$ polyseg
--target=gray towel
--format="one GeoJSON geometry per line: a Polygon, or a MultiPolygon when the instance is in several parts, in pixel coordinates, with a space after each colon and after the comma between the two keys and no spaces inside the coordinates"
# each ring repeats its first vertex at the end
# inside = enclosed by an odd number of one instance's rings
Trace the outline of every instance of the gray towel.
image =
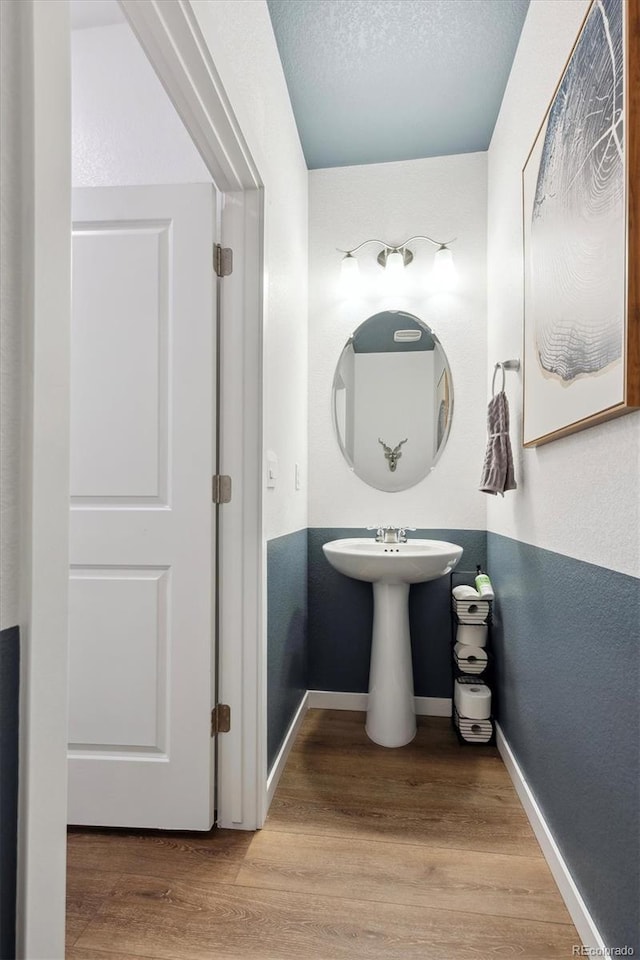
{"type": "Polygon", "coordinates": [[[515,481],[513,459],[509,435],[509,414],[508,401],[505,392],[501,391],[489,400],[487,421],[488,431],[488,440],[479,491],[494,495],[498,493],[502,495],[508,490],[516,489],[517,485],[515,481]]]}

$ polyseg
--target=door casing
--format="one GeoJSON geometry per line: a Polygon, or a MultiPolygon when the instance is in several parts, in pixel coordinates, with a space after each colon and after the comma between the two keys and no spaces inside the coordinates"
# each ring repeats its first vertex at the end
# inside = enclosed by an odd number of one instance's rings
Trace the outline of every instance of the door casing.
{"type": "MultiPolygon", "coordinates": [[[[23,5],[25,72],[21,106],[24,118],[25,205],[28,215],[24,254],[25,285],[29,290],[23,371],[25,377],[24,544],[21,609],[24,638],[22,682],[22,739],[18,867],[18,956],[41,960],[63,956],[66,828],[67,618],[69,453],[69,375],[71,192],[70,32],[68,0],[30,0],[23,5]]],[[[220,698],[231,705],[232,732],[220,736],[218,755],[218,820],[221,826],[252,830],[262,826],[266,813],[266,676],[261,472],[262,430],[263,186],[188,0],[172,2],[121,0],[121,6],[223,196],[222,243],[235,249],[236,271],[223,282],[222,301],[225,327],[223,364],[228,364],[221,400],[223,411],[234,411],[232,430],[223,422],[222,470],[234,478],[234,499],[219,512],[223,562],[228,572],[221,586],[220,698]]]]}

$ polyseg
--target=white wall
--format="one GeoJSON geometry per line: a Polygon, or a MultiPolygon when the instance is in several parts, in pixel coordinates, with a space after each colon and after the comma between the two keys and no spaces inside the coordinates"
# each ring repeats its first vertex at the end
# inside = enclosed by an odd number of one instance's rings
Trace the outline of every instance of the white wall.
{"type": "Polygon", "coordinates": [[[72,174],[74,186],[140,185],[211,182],[211,177],[148,60],[127,23],[72,31],[72,174]]]}
{"type": "Polygon", "coordinates": [[[485,446],[486,310],[486,154],[479,153],[412,161],[311,171],[310,198],[309,471],[310,475],[309,526],[366,526],[385,522],[421,527],[486,528],[486,496],[478,491],[485,446]],[[368,486],[350,471],[334,437],[331,410],[331,388],[335,368],[345,341],[367,317],[387,308],[409,311],[432,327],[446,351],[452,371],[454,395],[453,423],[447,447],[431,474],[408,491],[385,493],[368,486]],[[406,279],[414,278],[403,296],[386,296],[379,288],[382,272],[375,260],[376,247],[365,247],[359,258],[367,295],[347,301],[339,290],[340,255],[335,248],[348,249],[371,237],[398,243],[417,233],[441,240],[457,239],[453,246],[458,277],[457,288],[450,294],[430,295],[419,286],[419,269],[429,270],[435,248],[425,243],[415,246],[416,261],[407,269],[406,279]]]}
{"type": "Polygon", "coordinates": [[[279,460],[279,475],[275,489],[264,490],[264,527],[267,540],[307,526],[307,248],[307,172],[265,0],[215,0],[192,0],[192,6],[264,186],[265,220],[264,448],[275,452],[279,460]],[[295,463],[301,465],[302,489],[295,491],[295,463]]]}
{"type": "MultiPolygon", "coordinates": [[[[624,573],[640,576],[640,416],[637,412],[534,449],[521,449],[521,377],[507,372],[507,391],[510,399],[518,490],[501,498],[488,498],[488,528],[498,533],[624,573]]],[[[488,182],[488,344],[489,382],[494,361],[521,355],[523,334],[523,281],[521,171],[588,7],[588,0],[532,0],[489,151],[488,182]]]]}

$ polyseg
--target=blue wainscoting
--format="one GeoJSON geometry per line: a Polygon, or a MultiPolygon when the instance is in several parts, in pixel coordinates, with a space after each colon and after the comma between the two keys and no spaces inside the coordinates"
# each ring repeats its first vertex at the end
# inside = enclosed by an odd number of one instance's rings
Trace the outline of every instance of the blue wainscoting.
{"type": "Polygon", "coordinates": [[[308,688],[307,679],[307,531],[305,529],[272,540],[267,543],[267,589],[268,593],[267,614],[267,708],[268,769],[270,770],[282,744],[289,726],[308,688]]]}
{"type": "Polygon", "coordinates": [[[17,626],[0,631],[0,864],[0,958],[15,957],[16,895],[17,839],[18,788],[20,655],[19,642],[19,629],[17,626]]]}
{"type": "MultiPolygon", "coordinates": [[[[309,552],[308,608],[309,612],[308,688],[334,691],[367,692],[371,641],[373,601],[371,584],[346,578],[331,567],[323,554],[322,545],[332,540],[350,537],[372,537],[373,533],[360,528],[310,528],[309,532],[309,552]]],[[[419,696],[452,697],[452,687],[450,647],[451,626],[449,578],[411,586],[410,595],[410,621],[412,638],[415,694],[419,696]]],[[[465,550],[459,568],[474,570],[477,564],[486,565],[486,531],[448,529],[415,530],[410,537],[448,540],[461,545],[465,550]]]]}
{"type": "Polygon", "coordinates": [[[631,946],[640,954],[640,858],[640,752],[638,744],[640,688],[640,580],[495,534],[488,533],[488,565],[496,592],[493,640],[496,657],[499,721],[606,945],[613,947],[631,946]]]}

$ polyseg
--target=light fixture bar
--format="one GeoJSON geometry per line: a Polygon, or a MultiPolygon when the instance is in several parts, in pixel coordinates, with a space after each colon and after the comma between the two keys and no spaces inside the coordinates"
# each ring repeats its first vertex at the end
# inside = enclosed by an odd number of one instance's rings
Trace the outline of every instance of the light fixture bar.
{"type": "Polygon", "coordinates": [[[410,238],[404,242],[403,246],[416,240],[422,240],[427,241],[439,247],[448,247],[448,245],[454,242],[457,238],[453,238],[449,240],[445,241],[437,241],[430,237],[426,236],[417,235],[410,238]]]}
{"type": "MultiPolygon", "coordinates": [[[[348,250],[337,248],[338,251],[346,255],[352,255],[366,245],[372,243],[376,243],[385,248],[383,252],[404,252],[407,244],[417,240],[427,241],[440,248],[447,247],[450,243],[454,242],[456,238],[445,241],[439,241],[427,236],[420,235],[416,235],[399,244],[394,244],[373,238],[364,241],[352,249],[348,250]]],[[[380,257],[378,259],[380,263],[380,257]]]]}

